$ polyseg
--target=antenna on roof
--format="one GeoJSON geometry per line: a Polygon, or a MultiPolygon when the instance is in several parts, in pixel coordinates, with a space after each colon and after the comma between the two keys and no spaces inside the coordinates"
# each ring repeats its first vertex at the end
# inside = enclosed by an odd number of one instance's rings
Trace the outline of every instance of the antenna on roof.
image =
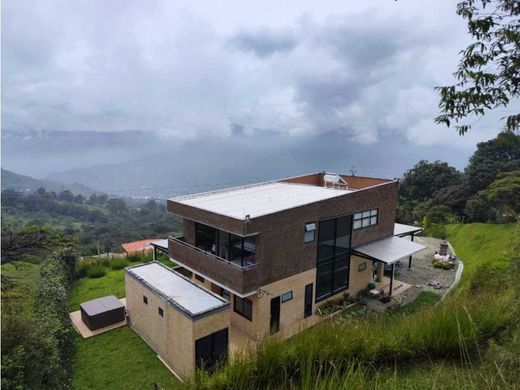
{"type": "Polygon", "coordinates": [[[357,172],[355,165],[352,165],[350,172],[351,172],[351,176],[356,176],[356,172],[357,172]]]}

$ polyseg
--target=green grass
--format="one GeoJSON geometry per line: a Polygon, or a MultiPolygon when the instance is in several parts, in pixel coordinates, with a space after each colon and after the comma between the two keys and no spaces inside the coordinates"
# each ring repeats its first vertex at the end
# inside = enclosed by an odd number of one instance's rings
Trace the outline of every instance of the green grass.
{"type": "Polygon", "coordinates": [[[447,226],[447,239],[453,246],[457,255],[464,263],[463,279],[467,279],[480,265],[488,265],[492,267],[503,268],[507,267],[509,262],[508,257],[509,248],[514,234],[515,224],[495,224],[476,223],[464,225],[459,224],[447,226]]]}
{"type": "Polygon", "coordinates": [[[179,383],[166,367],[161,363],[151,348],[135,333],[129,327],[122,327],[94,337],[84,339],[77,335],[76,340],[76,350],[73,365],[74,369],[73,384],[73,389],[153,389],[154,383],[158,384],[161,389],[170,389],[179,383]]]}
{"type": "Polygon", "coordinates": [[[112,270],[108,269],[105,276],[94,279],[86,277],[79,280],[74,283],[72,289],[70,301],[71,311],[79,310],[80,303],[105,296],[110,295],[114,295],[119,298],[123,298],[125,296],[124,275],[124,269],[118,270],[112,270]]]}
{"type": "Polygon", "coordinates": [[[440,301],[441,297],[440,295],[430,291],[426,291],[422,290],[419,294],[415,300],[404,305],[391,312],[394,314],[411,314],[416,312],[426,307],[431,306],[440,301]]]}
{"type": "MultiPolygon", "coordinates": [[[[357,388],[391,389],[472,388],[512,388],[520,384],[509,379],[515,376],[515,368],[508,363],[496,363],[493,357],[486,357],[488,346],[503,341],[506,348],[514,334],[520,309],[512,285],[508,285],[503,273],[508,263],[508,252],[514,233],[514,225],[497,225],[474,224],[463,226],[448,226],[449,237],[458,255],[464,262],[467,282],[441,304],[433,305],[439,298],[435,293],[423,293],[413,302],[397,311],[407,315],[389,315],[372,314],[323,322],[285,342],[271,341],[264,343],[258,353],[229,364],[211,377],[201,376],[192,386],[198,388],[303,388],[314,389],[357,388]],[[481,264],[497,270],[482,276],[476,283],[471,283],[473,273],[481,264]]],[[[508,362],[517,362],[520,357],[517,351],[508,362]]],[[[516,349],[512,348],[502,354],[506,356],[516,349]]]]}

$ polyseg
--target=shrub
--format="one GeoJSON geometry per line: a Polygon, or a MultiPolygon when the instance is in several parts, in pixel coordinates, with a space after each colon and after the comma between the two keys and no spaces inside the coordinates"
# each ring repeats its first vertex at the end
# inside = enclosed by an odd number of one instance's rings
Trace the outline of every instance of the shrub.
{"type": "Polygon", "coordinates": [[[127,260],[123,258],[115,258],[111,260],[110,265],[113,270],[119,270],[124,268],[128,266],[129,264],[127,260]]]}
{"type": "Polygon", "coordinates": [[[446,239],[447,237],[447,233],[446,226],[443,224],[432,223],[426,227],[425,231],[424,231],[426,236],[434,237],[437,238],[442,239],[446,239]]]}
{"type": "Polygon", "coordinates": [[[128,261],[133,262],[145,262],[149,261],[149,256],[146,255],[141,253],[132,253],[134,254],[129,254],[127,257],[128,261]]]}
{"type": "Polygon", "coordinates": [[[102,277],[106,275],[106,269],[104,266],[96,264],[92,265],[88,268],[87,269],[86,273],[89,278],[98,278],[102,277]]]}

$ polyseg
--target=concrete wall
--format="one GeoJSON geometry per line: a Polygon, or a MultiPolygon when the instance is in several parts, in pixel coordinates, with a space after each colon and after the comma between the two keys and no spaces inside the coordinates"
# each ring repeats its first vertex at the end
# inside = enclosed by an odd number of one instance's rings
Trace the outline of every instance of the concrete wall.
{"type": "Polygon", "coordinates": [[[130,320],[130,325],[178,375],[185,379],[191,378],[195,369],[195,340],[229,327],[229,309],[219,311],[198,319],[193,320],[180,312],[163,299],[131,276],[125,273],[126,305],[130,320]],[[158,307],[164,310],[164,317],[159,316],[158,307]],[[144,305],[143,295],[147,297],[149,303],[144,305]]]}

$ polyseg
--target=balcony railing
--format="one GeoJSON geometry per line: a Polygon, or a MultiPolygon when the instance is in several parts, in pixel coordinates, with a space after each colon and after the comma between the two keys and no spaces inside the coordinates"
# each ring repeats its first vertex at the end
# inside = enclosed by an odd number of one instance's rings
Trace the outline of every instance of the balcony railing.
{"type": "Polygon", "coordinates": [[[175,261],[215,281],[220,283],[241,294],[245,294],[253,291],[257,289],[257,280],[258,268],[257,264],[251,264],[244,266],[239,265],[197,247],[186,242],[183,237],[169,237],[169,256],[175,261]]]}
{"type": "Polygon", "coordinates": [[[206,256],[210,256],[219,261],[226,263],[231,266],[242,270],[246,270],[251,269],[257,267],[257,263],[250,264],[246,265],[240,265],[228,260],[218,256],[210,252],[205,251],[195,246],[190,244],[185,241],[183,236],[173,237],[175,236],[170,236],[169,239],[182,245],[186,246],[190,248],[206,255],[206,256]]]}

